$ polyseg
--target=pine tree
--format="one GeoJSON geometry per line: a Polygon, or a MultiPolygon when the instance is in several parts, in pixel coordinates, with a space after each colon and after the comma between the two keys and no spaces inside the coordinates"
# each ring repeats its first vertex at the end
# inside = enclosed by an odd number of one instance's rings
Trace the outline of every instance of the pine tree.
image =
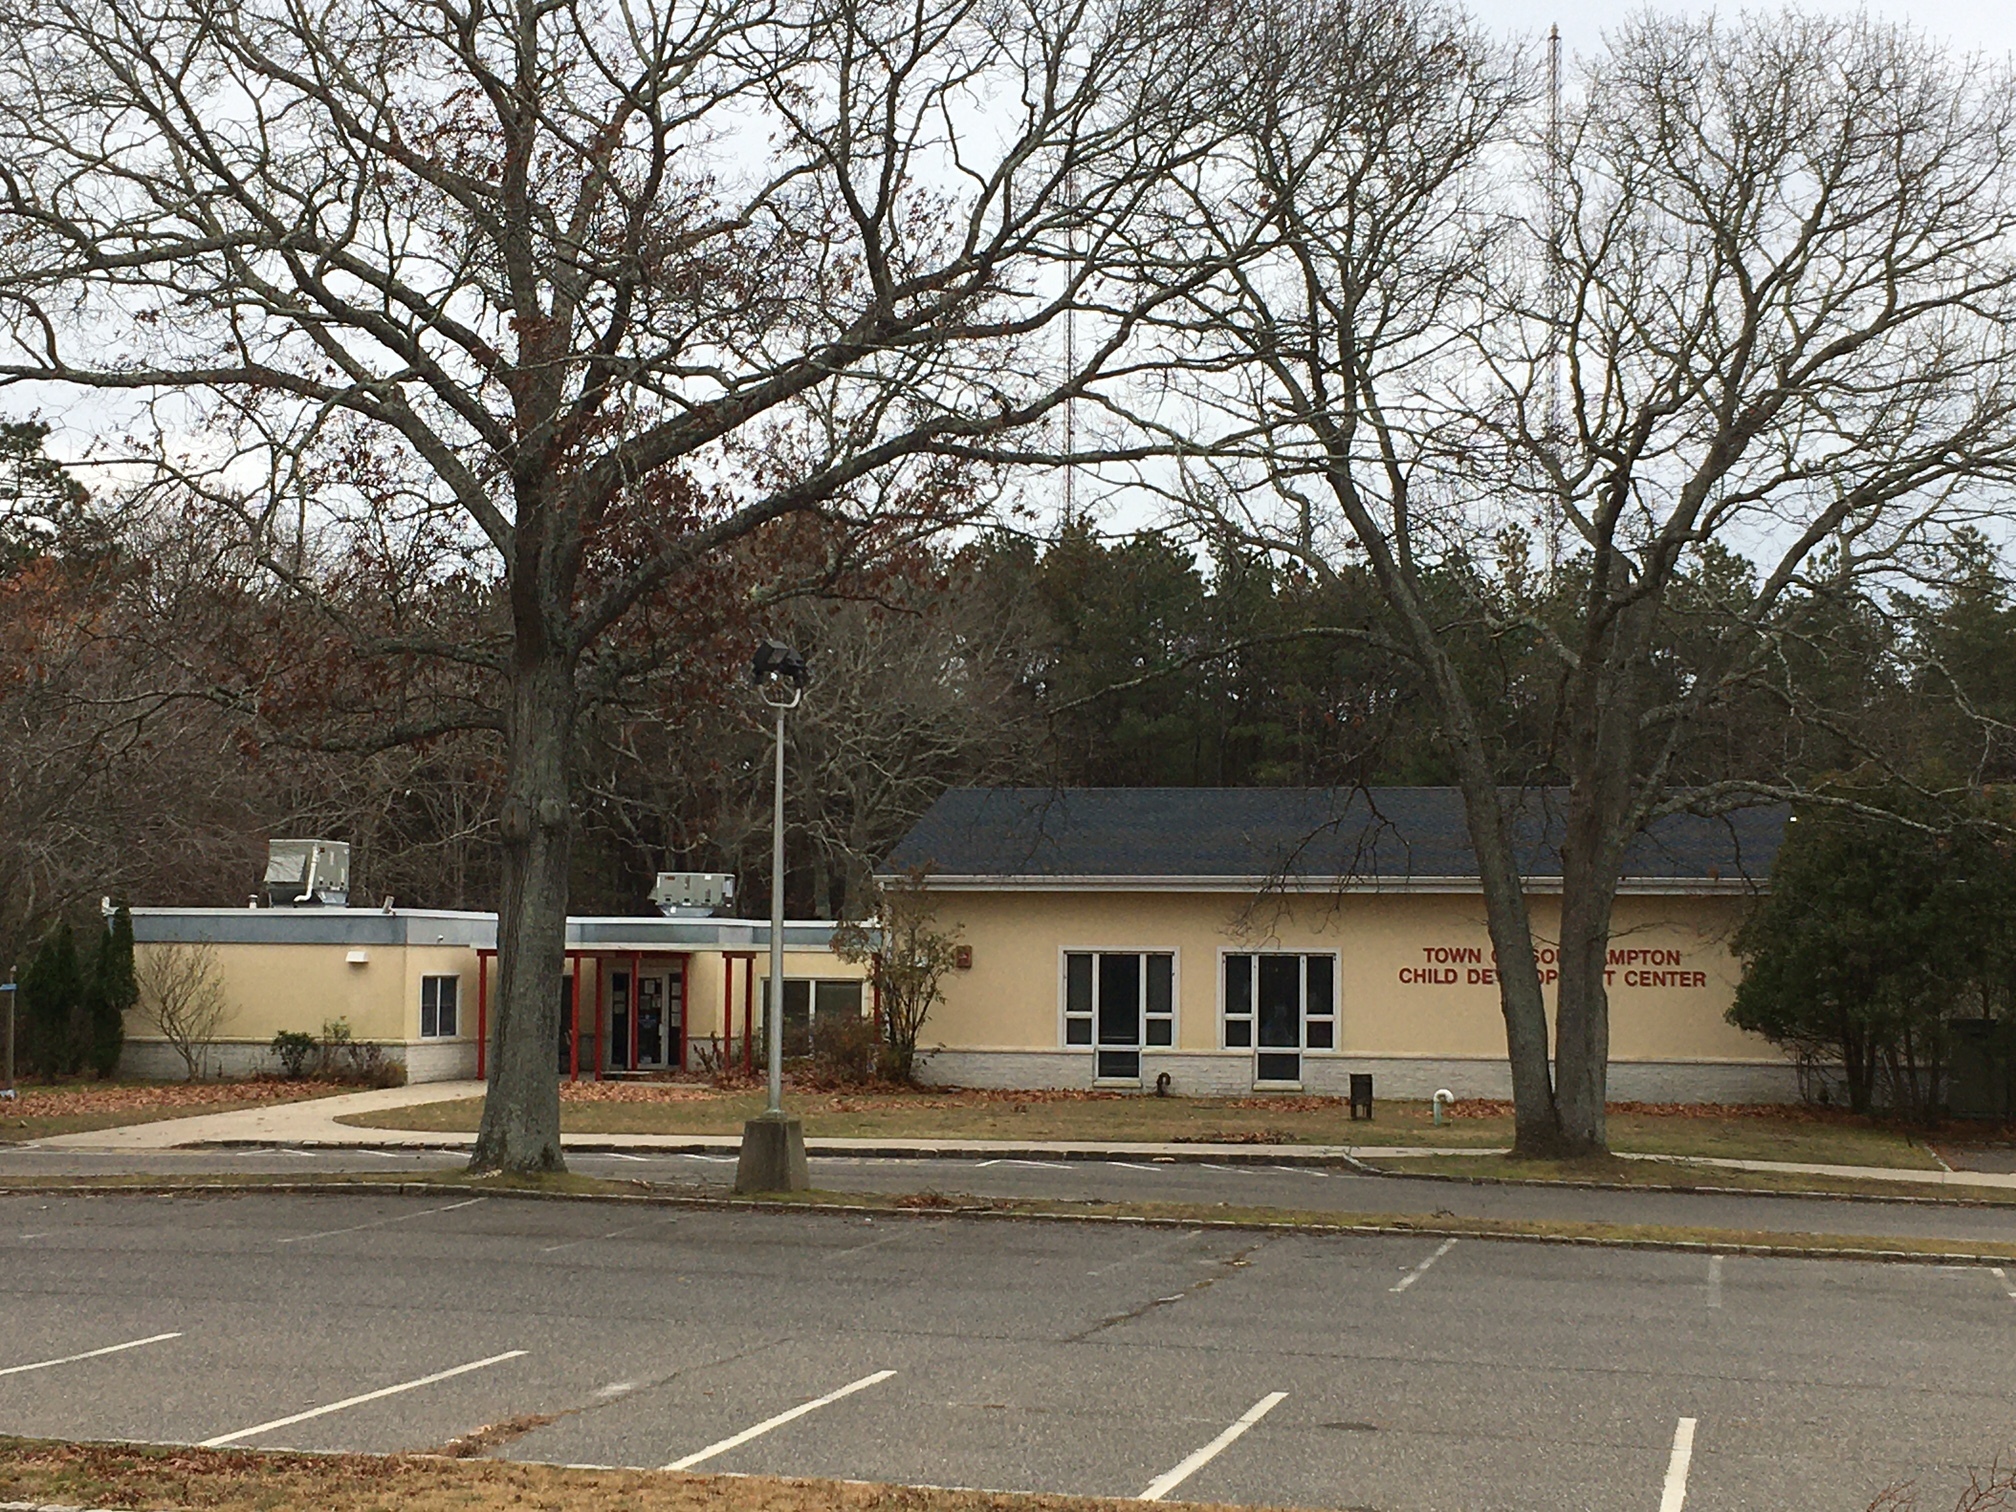
{"type": "Polygon", "coordinates": [[[122,903],[99,938],[91,974],[88,1010],[89,1017],[88,1064],[99,1078],[108,1078],[116,1071],[123,1050],[126,1012],[133,1007],[139,996],[134,965],[134,940],[130,909],[122,903]]]}
{"type": "Polygon", "coordinates": [[[17,995],[26,1036],[26,1061],[46,1079],[73,1072],[80,1061],[73,1035],[73,1024],[82,990],[74,936],[68,922],[59,922],[46,934],[20,981],[17,995]]]}

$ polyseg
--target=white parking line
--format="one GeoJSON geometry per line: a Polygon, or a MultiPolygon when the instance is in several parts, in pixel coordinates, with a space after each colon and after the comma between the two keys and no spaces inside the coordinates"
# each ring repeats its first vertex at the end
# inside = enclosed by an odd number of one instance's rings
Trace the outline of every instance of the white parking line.
{"type": "Polygon", "coordinates": [[[1721,1309],[1723,1305],[1722,1288],[1722,1276],[1723,1256],[1717,1254],[1709,1256],[1707,1278],[1706,1306],[1711,1309],[1721,1309]]]}
{"type": "Polygon", "coordinates": [[[2004,1267],[1994,1267],[1991,1272],[2003,1286],[2006,1292],[2012,1299],[2016,1299],[2016,1287],[2012,1287],[2004,1267]]]}
{"type": "Polygon", "coordinates": [[[1182,1231],[1172,1237],[1087,1272],[1089,1277],[1097,1277],[1123,1267],[1151,1257],[1198,1237],[1198,1231],[1182,1231]]]}
{"type": "Polygon", "coordinates": [[[1145,1501],[1159,1501],[1208,1463],[1256,1424],[1286,1397],[1287,1392],[1277,1391],[1265,1396],[1236,1421],[1211,1441],[1154,1481],[1137,1499],[1145,1501]]]}
{"type": "Polygon", "coordinates": [[[380,1399],[403,1393],[520,1357],[527,1353],[523,1349],[506,1352],[394,1385],[204,1440],[197,1447],[213,1448],[380,1399]]]}
{"type": "Polygon", "coordinates": [[[325,1231],[282,1238],[275,1242],[282,1245],[357,1232],[468,1207],[488,1201],[487,1197],[479,1197],[440,1207],[325,1231]]]}
{"type": "Polygon", "coordinates": [[[72,1355],[9,1367],[0,1368],[0,1377],[34,1371],[113,1354],[151,1344],[183,1337],[179,1331],[163,1333],[72,1355]]]}
{"type": "Polygon", "coordinates": [[[549,1254],[579,1246],[625,1236],[674,1222],[674,1218],[666,1217],[647,1222],[631,1225],[601,1234],[543,1247],[538,1252],[544,1254],[549,1254]]]}
{"type": "Polygon", "coordinates": [[[1678,1419],[1663,1487],[1660,1512],[1682,1512],[1686,1499],[1688,1478],[1697,1419],[1690,1417],[1678,1419]]]}
{"type": "Polygon", "coordinates": [[[1389,1290],[1395,1293],[1404,1292],[1457,1243],[1456,1239],[1451,1238],[1444,1241],[1441,1246],[1420,1263],[1389,1290]]]}
{"type": "Polygon", "coordinates": [[[799,1405],[663,1467],[673,1471],[685,1470],[737,1447],[809,1413],[890,1378],[897,1372],[890,1370],[881,1370],[850,1383],[830,1393],[799,1405]]]}

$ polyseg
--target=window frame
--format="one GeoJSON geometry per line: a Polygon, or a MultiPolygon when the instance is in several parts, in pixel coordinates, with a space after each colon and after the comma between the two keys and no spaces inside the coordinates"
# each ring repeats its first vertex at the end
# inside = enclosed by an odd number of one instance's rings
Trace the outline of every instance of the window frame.
{"type": "Polygon", "coordinates": [[[1144,1056],[1175,1053],[1181,1048],[1182,993],[1180,950],[1174,946],[1140,945],[1093,946],[1072,944],[1058,947],[1055,1043],[1062,1052],[1090,1056],[1094,1061],[1094,1084],[1138,1085],[1147,1079],[1143,1071],[1131,1077],[1103,1077],[1097,1074],[1098,1058],[1102,1050],[1144,1056]],[[1140,1005],[1136,1041],[1130,1046],[1100,1044],[1098,1039],[1100,958],[1133,956],[1138,962],[1140,1005]],[[1075,955],[1091,958],[1092,991],[1089,1014],[1069,1013],[1070,961],[1075,955]],[[1150,1014],[1149,959],[1157,957],[1167,958],[1170,972],[1169,1013],[1150,1014]],[[1070,1025],[1075,1018],[1090,1025],[1090,1039],[1077,1044],[1070,1040],[1070,1025]],[[1153,1043],[1150,1037],[1150,1018],[1168,1024],[1168,1044],[1153,1043]]]}
{"type": "MultiPolygon", "coordinates": [[[[873,997],[868,979],[864,977],[832,976],[792,976],[787,972],[783,979],[786,1014],[790,1012],[789,1001],[794,985],[805,984],[806,1055],[816,1054],[820,990],[821,986],[837,986],[853,989],[857,996],[860,1019],[867,1021],[873,1018],[873,997]]],[[[767,972],[757,979],[757,997],[756,1008],[759,1024],[758,1031],[763,1043],[767,1044],[771,978],[767,972]]],[[[786,1018],[786,1039],[789,1043],[790,1019],[786,1018]]]]}
{"type": "Polygon", "coordinates": [[[428,972],[422,974],[420,980],[420,1001],[417,1038],[427,1040],[449,1040],[461,1038],[460,994],[461,972],[428,972]],[[454,1026],[445,1033],[440,1029],[440,1012],[442,1005],[439,987],[435,987],[434,1028],[430,1031],[428,1027],[429,1004],[427,1000],[430,984],[436,984],[447,981],[454,984],[448,1007],[454,1026]]]}
{"type": "Polygon", "coordinates": [[[1243,1055],[1251,1061],[1254,1085],[1290,1087],[1301,1084],[1306,1075],[1291,1083],[1259,1077],[1261,1052],[1337,1058],[1341,1056],[1342,996],[1341,950],[1337,948],[1253,948],[1219,947],[1216,976],[1218,1052],[1243,1055]],[[1259,1044],[1258,981],[1258,960],[1263,957],[1289,957],[1298,960],[1298,1043],[1291,1052],[1288,1047],[1264,1047],[1259,1044]],[[1331,1041],[1326,1047],[1310,1045],[1309,979],[1308,964],[1311,959],[1327,959],[1331,966],[1329,1014],[1314,1016],[1329,1023],[1331,1041]],[[1255,964],[1251,968],[1252,991],[1247,1014],[1236,1016],[1228,1014],[1227,963],[1232,957],[1242,957],[1255,964]],[[1247,1025],[1247,1044],[1235,1045],[1230,1042],[1229,1026],[1235,1016],[1247,1025]]]}

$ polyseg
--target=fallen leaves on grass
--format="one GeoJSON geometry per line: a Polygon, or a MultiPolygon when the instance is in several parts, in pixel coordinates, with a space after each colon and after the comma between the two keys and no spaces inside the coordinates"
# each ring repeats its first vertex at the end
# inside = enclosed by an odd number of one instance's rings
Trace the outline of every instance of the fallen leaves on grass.
{"type": "Polygon", "coordinates": [[[17,1099],[7,1111],[25,1117],[73,1116],[154,1108],[181,1108],[269,1101],[289,1101],[352,1088],[271,1077],[177,1083],[83,1082],[20,1086],[17,1099]]]}
{"type": "Polygon", "coordinates": [[[662,1081],[595,1081],[563,1082],[559,1085],[562,1103],[587,1104],[652,1104],[708,1102],[722,1099],[726,1094],[707,1083],[662,1081]]]}

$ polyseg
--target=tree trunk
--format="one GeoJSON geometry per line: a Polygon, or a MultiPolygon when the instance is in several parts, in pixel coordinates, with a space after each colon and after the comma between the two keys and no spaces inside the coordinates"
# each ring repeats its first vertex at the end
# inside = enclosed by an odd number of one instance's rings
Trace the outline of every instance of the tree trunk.
{"type": "Polygon", "coordinates": [[[1555,1079],[1564,1154],[1597,1155],[1607,1150],[1608,956],[1615,892],[1615,867],[1589,855],[1574,842],[1575,828],[1571,820],[1569,843],[1564,846],[1556,1011],[1555,1079]]]}
{"type": "Polygon", "coordinates": [[[559,996],[563,979],[572,833],[571,766],[575,704],[571,663],[556,651],[522,653],[512,678],[507,793],[499,816],[503,855],[501,904],[498,925],[498,979],[492,1019],[494,1038],[483,1118],[470,1169],[531,1174],[563,1170],[557,1067],[559,996]]]}
{"type": "Polygon", "coordinates": [[[1524,890],[1498,790],[1480,756],[1471,761],[1458,751],[1467,821],[1477,861],[1496,966],[1501,1010],[1505,1022],[1515,1117],[1514,1153],[1531,1159],[1560,1154],[1561,1128],[1548,1052],[1547,1019],[1524,890]]]}

